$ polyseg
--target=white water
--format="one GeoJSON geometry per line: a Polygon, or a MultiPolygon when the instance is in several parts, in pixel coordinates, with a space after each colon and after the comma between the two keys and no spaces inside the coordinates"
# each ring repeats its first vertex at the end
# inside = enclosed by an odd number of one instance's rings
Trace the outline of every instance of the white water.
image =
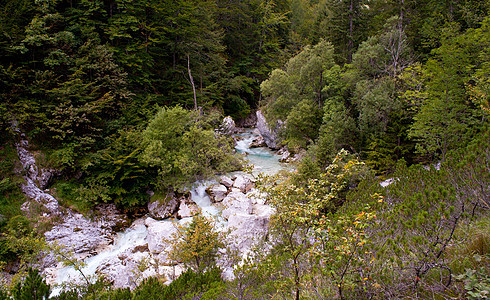
{"type": "MultiPolygon", "coordinates": [[[[105,261],[116,257],[126,250],[138,245],[144,245],[147,234],[147,229],[143,222],[136,222],[129,228],[128,228],[123,232],[119,232],[114,240],[114,244],[104,251],[98,254],[88,258],[83,262],[83,266],[80,271],[71,266],[60,269],[57,273],[57,284],[60,285],[65,283],[72,284],[82,284],[84,279],[80,272],[81,271],[88,280],[92,282],[95,280],[94,276],[98,266],[105,261]]],[[[61,291],[63,287],[59,286],[52,290],[51,297],[58,295],[61,291]]]]}
{"type": "MultiPolygon", "coordinates": [[[[95,275],[98,267],[106,261],[116,258],[126,250],[137,246],[146,244],[147,230],[142,219],[135,221],[131,227],[122,232],[118,233],[114,241],[114,244],[104,251],[85,260],[84,266],[81,270],[87,278],[94,280],[95,275]]],[[[250,163],[254,165],[254,174],[260,173],[271,174],[276,173],[280,170],[286,168],[286,164],[280,163],[279,160],[280,156],[276,154],[268,148],[250,148],[250,144],[257,135],[250,130],[246,132],[238,135],[241,139],[237,143],[236,148],[237,152],[246,154],[246,158],[250,163]]],[[[210,185],[216,181],[199,182],[197,187],[191,190],[192,200],[198,205],[205,216],[216,218],[219,223],[225,222],[219,216],[219,211],[212,203],[205,190],[210,185]]],[[[80,273],[72,267],[66,267],[61,269],[57,273],[56,282],[59,286],[53,289],[51,296],[55,296],[59,294],[62,289],[61,285],[65,283],[83,283],[83,278],[80,273]]],[[[190,221],[191,217],[178,221],[182,224],[190,221]]],[[[171,222],[167,220],[159,222],[171,222]]]]}

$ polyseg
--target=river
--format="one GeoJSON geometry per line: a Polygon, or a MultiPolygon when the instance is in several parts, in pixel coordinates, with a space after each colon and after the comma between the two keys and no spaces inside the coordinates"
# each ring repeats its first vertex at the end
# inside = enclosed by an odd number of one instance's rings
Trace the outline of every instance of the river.
{"type": "MultiPolygon", "coordinates": [[[[100,264],[107,264],[112,261],[116,261],[120,255],[135,247],[148,243],[148,231],[143,219],[138,219],[128,228],[122,232],[117,233],[113,243],[108,248],[101,252],[84,260],[81,272],[90,280],[94,281],[100,264]]],[[[241,133],[235,135],[237,141],[236,148],[236,152],[244,154],[248,163],[254,165],[253,174],[263,173],[268,174],[272,174],[287,167],[287,165],[279,162],[280,156],[266,147],[254,148],[250,148],[251,143],[259,135],[253,130],[247,130],[241,133]]],[[[198,182],[195,187],[191,191],[191,199],[198,205],[205,216],[219,218],[219,208],[213,204],[206,192],[206,188],[217,181],[198,182]]],[[[55,296],[60,293],[64,285],[68,285],[71,283],[83,283],[83,279],[79,271],[71,267],[65,267],[57,270],[56,285],[50,296],[55,296]]],[[[183,224],[192,220],[192,218],[185,218],[178,221],[179,223],[183,224]]],[[[223,226],[225,221],[222,219],[218,222],[223,226]]],[[[173,222],[168,220],[157,222],[173,222]]],[[[239,173],[234,171],[231,175],[239,173]]]]}

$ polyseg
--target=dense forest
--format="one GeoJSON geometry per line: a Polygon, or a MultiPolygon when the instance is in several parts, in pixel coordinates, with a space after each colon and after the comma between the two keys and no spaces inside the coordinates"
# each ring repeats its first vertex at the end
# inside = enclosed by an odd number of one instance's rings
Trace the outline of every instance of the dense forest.
{"type": "Polygon", "coordinates": [[[300,157],[295,170],[260,179],[257,186],[267,194],[267,202],[276,209],[270,224],[270,244],[258,246],[248,260],[236,266],[234,280],[223,281],[216,262],[222,238],[205,219],[196,218],[185,232],[191,242],[197,231],[208,248],[197,250],[183,243],[173,253],[194,253],[184,274],[167,286],[157,278],[148,279],[135,289],[113,289],[102,280],[61,294],[56,299],[485,299],[490,297],[490,30],[490,0],[132,0],[0,0],[0,270],[21,276],[9,284],[0,279],[0,299],[42,299],[50,293],[39,272],[26,263],[40,252],[43,234],[55,220],[43,223],[20,209],[26,198],[21,189],[24,173],[17,157],[16,142],[27,139],[39,165],[55,174],[48,185],[62,205],[87,215],[97,204],[112,203],[131,217],[143,214],[149,200],[147,192],[183,191],[193,182],[244,168],[229,136],[219,133],[223,116],[231,116],[239,127],[260,109],[281,146],[300,157]],[[205,262],[194,266],[195,254],[205,262]],[[387,186],[378,183],[391,178],[387,186]],[[204,234],[194,228],[208,228],[204,234]]]}

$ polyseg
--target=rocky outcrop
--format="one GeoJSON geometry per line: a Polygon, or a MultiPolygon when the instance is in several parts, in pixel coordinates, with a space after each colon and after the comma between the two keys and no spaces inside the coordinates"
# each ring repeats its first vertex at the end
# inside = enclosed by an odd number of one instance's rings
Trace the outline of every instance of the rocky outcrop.
{"type": "MultiPolygon", "coordinates": [[[[265,118],[260,110],[256,112],[257,118],[257,128],[260,132],[261,136],[263,137],[266,144],[269,148],[274,149],[279,149],[278,138],[277,130],[272,131],[269,127],[265,118]]],[[[279,124],[278,128],[280,128],[282,124],[279,124]]]]}
{"type": "Polygon", "coordinates": [[[305,151],[303,150],[302,152],[296,153],[293,155],[284,147],[277,152],[278,155],[281,155],[280,160],[279,158],[280,162],[286,163],[290,163],[298,161],[305,155],[305,151]]]}
{"type": "Polygon", "coordinates": [[[66,211],[63,217],[63,221],[56,225],[49,231],[45,233],[45,238],[48,243],[58,245],[72,253],[77,254],[77,258],[84,258],[97,253],[102,249],[113,242],[114,234],[114,229],[118,229],[125,226],[129,223],[127,217],[119,212],[114,205],[104,205],[98,207],[94,213],[91,219],[87,218],[81,214],[75,213],[70,210],[66,211]]]}
{"type": "Polygon", "coordinates": [[[160,253],[165,253],[171,250],[169,243],[170,240],[172,240],[173,236],[177,231],[176,226],[172,222],[168,221],[158,221],[154,219],[150,218],[146,218],[144,223],[147,228],[148,233],[147,234],[146,240],[148,244],[148,248],[151,253],[159,254],[160,253]]]}
{"type": "Polygon", "coordinates": [[[245,253],[252,248],[253,245],[263,240],[267,235],[269,228],[269,222],[270,216],[261,216],[249,214],[235,214],[228,217],[228,227],[230,230],[230,238],[232,247],[242,253],[245,253]]]}
{"type": "Polygon", "coordinates": [[[26,177],[31,179],[40,189],[45,189],[48,185],[56,170],[50,169],[38,168],[35,158],[29,150],[29,146],[28,142],[25,138],[25,134],[20,134],[21,140],[16,144],[16,148],[19,159],[23,169],[26,173],[26,177]]]}
{"type": "Polygon", "coordinates": [[[222,134],[225,135],[229,136],[237,132],[237,129],[234,120],[229,116],[228,116],[223,119],[223,120],[218,131],[222,134]]]}
{"type": "MultiPolygon", "coordinates": [[[[24,134],[20,134],[21,140],[16,145],[17,152],[20,162],[25,173],[24,178],[27,181],[21,187],[24,194],[40,206],[43,216],[59,215],[60,214],[58,201],[51,195],[43,190],[42,188],[46,187],[52,174],[53,173],[43,169],[39,172],[35,159],[31,152],[28,151],[29,146],[28,142],[25,138],[24,134]]],[[[25,213],[29,213],[33,208],[32,201],[27,201],[22,205],[22,209],[25,213]]]]}
{"type": "MultiPolygon", "coordinates": [[[[30,177],[25,177],[26,183],[21,186],[23,193],[41,207],[41,214],[44,216],[49,216],[62,214],[60,213],[58,201],[51,195],[40,189],[30,177]]],[[[21,210],[29,214],[33,208],[33,204],[30,200],[22,204],[21,210]]]]}
{"type": "Polygon", "coordinates": [[[251,112],[245,119],[241,119],[237,121],[237,126],[245,128],[251,128],[256,127],[257,121],[257,116],[255,112],[251,112]]]}
{"type": "Polygon", "coordinates": [[[231,191],[228,195],[222,202],[223,207],[222,214],[223,218],[229,220],[230,216],[237,215],[246,215],[254,213],[253,212],[252,200],[243,193],[239,191],[231,191]]]}

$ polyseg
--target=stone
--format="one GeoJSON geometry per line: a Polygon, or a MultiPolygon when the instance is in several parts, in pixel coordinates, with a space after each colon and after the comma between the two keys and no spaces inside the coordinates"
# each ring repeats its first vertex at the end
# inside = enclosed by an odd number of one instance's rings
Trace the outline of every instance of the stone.
{"type": "Polygon", "coordinates": [[[40,189],[44,189],[48,186],[50,181],[54,174],[54,170],[51,170],[41,169],[41,173],[38,177],[37,175],[37,180],[39,184],[40,189]]]}
{"type": "Polygon", "coordinates": [[[193,201],[189,200],[190,201],[182,201],[180,204],[179,210],[178,211],[177,216],[179,219],[191,217],[199,213],[199,207],[193,201]]]}
{"type": "Polygon", "coordinates": [[[178,211],[180,199],[176,198],[174,193],[169,193],[162,199],[156,199],[152,201],[148,204],[149,215],[153,218],[158,220],[162,220],[170,217],[174,215],[178,211]]]}
{"type": "Polygon", "coordinates": [[[100,226],[100,222],[90,220],[82,215],[69,212],[64,217],[63,222],[52,227],[52,229],[44,234],[47,242],[51,244],[56,244],[61,246],[73,253],[79,254],[83,257],[96,253],[98,249],[108,245],[113,242],[113,231],[109,228],[104,228],[100,226]]]}
{"type": "Polygon", "coordinates": [[[171,248],[168,241],[172,240],[173,234],[177,232],[177,228],[172,222],[168,221],[158,221],[149,217],[144,220],[144,222],[148,232],[147,235],[146,240],[148,244],[148,248],[151,253],[164,253],[169,252],[171,248]]]}
{"type": "Polygon", "coordinates": [[[253,139],[250,145],[250,148],[266,147],[267,145],[263,136],[261,135],[259,135],[253,139]]]}
{"type": "Polygon", "coordinates": [[[380,185],[383,187],[386,187],[390,185],[399,179],[395,178],[390,178],[385,180],[381,182],[380,181],[380,185]]]}
{"type": "Polygon", "coordinates": [[[132,253],[141,252],[147,252],[149,251],[148,244],[143,244],[145,245],[141,245],[135,246],[132,250],[131,249],[132,253]]]}
{"type": "Polygon", "coordinates": [[[220,202],[225,198],[227,193],[228,193],[228,189],[225,185],[219,184],[214,184],[210,186],[206,189],[206,190],[212,202],[220,202]]]}
{"type": "Polygon", "coordinates": [[[233,185],[233,180],[229,177],[225,176],[221,176],[220,180],[220,184],[224,185],[227,188],[231,188],[233,185]]]}
{"type": "Polygon", "coordinates": [[[230,230],[229,236],[232,242],[232,246],[242,254],[251,249],[254,244],[261,241],[267,235],[269,228],[269,216],[261,216],[244,214],[229,215],[227,228],[230,230]]]}
{"type": "MultiPolygon", "coordinates": [[[[36,185],[32,179],[26,176],[26,183],[20,187],[25,195],[41,205],[46,209],[48,213],[56,215],[60,214],[58,201],[51,195],[45,192],[38,187],[36,185]]],[[[25,204],[23,210],[28,210],[30,205],[25,204]]]]}
{"type": "Polygon", "coordinates": [[[229,116],[228,116],[223,119],[223,120],[218,131],[222,134],[225,135],[231,135],[237,132],[237,129],[234,120],[229,116]]]}
{"type": "Polygon", "coordinates": [[[290,153],[288,150],[284,150],[281,155],[280,162],[287,162],[291,154],[290,153]]]}
{"type": "MultiPolygon", "coordinates": [[[[269,148],[274,149],[278,149],[279,147],[277,130],[272,131],[269,127],[267,123],[265,118],[260,110],[259,109],[256,113],[257,117],[257,128],[260,132],[261,136],[263,137],[266,144],[269,148]]],[[[283,125],[283,123],[279,122],[278,126],[279,130],[283,125]]]]}
{"type": "Polygon", "coordinates": [[[238,214],[244,215],[253,213],[253,207],[250,199],[244,193],[240,192],[232,191],[227,196],[222,202],[223,206],[222,215],[224,219],[229,219],[230,216],[238,214]]]}
{"type": "Polygon", "coordinates": [[[241,175],[237,175],[233,185],[234,188],[239,188],[242,193],[246,193],[252,189],[254,185],[254,183],[247,177],[241,175]]]}

